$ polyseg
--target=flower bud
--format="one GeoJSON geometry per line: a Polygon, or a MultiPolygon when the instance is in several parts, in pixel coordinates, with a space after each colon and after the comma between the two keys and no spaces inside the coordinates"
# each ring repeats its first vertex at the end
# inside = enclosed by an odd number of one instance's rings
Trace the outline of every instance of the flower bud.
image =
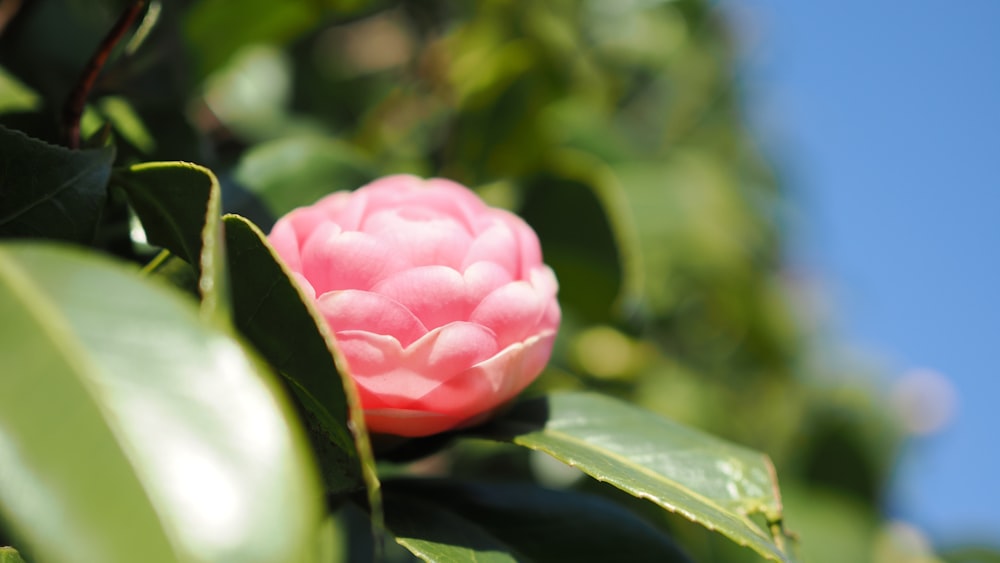
{"type": "Polygon", "coordinates": [[[538,237],[522,219],[504,210],[489,207],[470,190],[452,181],[400,175],[382,178],[353,192],[336,192],[307,207],[297,208],[278,221],[268,238],[331,327],[358,390],[367,425],[372,432],[412,437],[425,436],[481,422],[509,401],[537,377],[549,359],[560,318],[556,279],[551,269],[543,263],[538,237]]]}

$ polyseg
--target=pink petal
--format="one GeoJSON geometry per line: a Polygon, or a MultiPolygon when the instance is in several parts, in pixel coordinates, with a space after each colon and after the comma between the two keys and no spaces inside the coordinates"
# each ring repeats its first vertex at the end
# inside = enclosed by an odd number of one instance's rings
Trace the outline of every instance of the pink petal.
{"type": "Polygon", "coordinates": [[[561,323],[561,310],[557,301],[553,298],[549,303],[538,324],[538,329],[542,331],[556,331],[561,323]]]}
{"type": "Polygon", "coordinates": [[[345,231],[355,231],[359,229],[368,208],[367,196],[359,190],[352,192],[343,191],[332,193],[318,201],[315,206],[323,210],[327,217],[338,224],[345,231]]]}
{"type": "Polygon", "coordinates": [[[519,276],[520,262],[520,256],[519,243],[515,235],[505,222],[498,220],[493,220],[489,227],[485,228],[473,241],[464,260],[464,266],[481,261],[489,261],[500,265],[514,276],[519,276]]]}
{"type": "Polygon", "coordinates": [[[496,263],[482,261],[474,263],[467,267],[462,276],[465,284],[465,289],[469,302],[474,304],[480,302],[489,294],[498,288],[513,281],[511,273],[496,263]]]}
{"type": "MultiPolygon", "coordinates": [[[[404,350],[405,364],[410,370],[422,372],[427,378],[440,382],[447,380],[470,367],[490,358],[499,351],[495,335],[488,329],[476,324],[465,322],[454,322],[430,332],[404,350]]],[[[423,395],[415,395],[412,399],[418,399],[423,395]]]]}
{"type": "Polygon", "coordinates": [[[442,216],[431,208],[414,206],[405,208],[386,209],[374,212],[365,219],[362,230],[380,239],[396,253],[414,267],[430,265],[443,265],[459,270],[463,264],[463,260],[472,242],[470,234],[459,222],[452,218],[442,216]]]}
{"type": "Polygon", "coordinates": [[[353,331],[360,330],[379,335],[392,336],[401,346],[406,347],[427,333],[425,326],[404,306],[387,296],[380,294],[357,290],[343,290],[326,293],[320,296],[317,303],[318,308],[332,330],[338,335],[343,331],[353,331]]]}
{"type": "Polygon", "coordinates": [[[346,331],[337,335],[338,343],[348,362],[349,368],[362,397],[362,405],[366,408],[380,406],[409,409],[447,380],[492,357],[498,349],[492,333],[482,327],[468,323],[454,323],[429,333],[403,351],[389,339],[363,331],[346,331]]]}
{"type": "Polygon", "coordinates": [[[292,276],[295,281],[302,290],[307,298],[310,300],[316,300],[316,294],[314,289],[307,279],[299,272],[292,272],[292,276]]]}
{"type": "Polygon", "coordinates": [[[545,368],[550,359],[556,336],[556,329],[543,331],[524,342],[520,368],[515,377],[508,380],[514,391],[515,395],[532,383],[545,368]]]}
{"type": "Polygon", "coordinates": [[[368,290],[380,280],[406,267],[405,261],[390,247],[380,240],[367,234],[353,231],[341,232],[335,224],[330,223],[320,227],[306,243],[302,251],[303,272],[320,294],[330,291],[350,289],[368,290]]]}
{"type": "Polygon", "coordinates": [[[400,364],[403,353],[403,349],[394,337],[375,334],[359,330],[340,331],[336,336],[336,345],[348,363],[348,368],[352,377],[356,380],[373,376],[378,376],[390,373],[400,364]]]}
{"type": "Polygon", "coordinates": [[[450,415],[417,410],[397,409],[364,409],[365,419],[369,431],[376,434],[389,434],[407,437],[416,437],[427,436],[447,431],[460,426],[464,420],[450,415]]]}
{"type": "Polygon", "coordinates": [[[492,357],[443,382],[419,401],[417,407],[434,412],[450,414],[461,420],[469,420],[484,412],[490,412],[510,401],[536,378],[544,368],[551,354],[556,333],[548,332],[521,343],[514,344],[492,357]]]}
{"type": "Polygon", "coordinates": [[[548,266],[542,265],[532,270],[530,276],[531,283],[541,297],[548,302],[546,309],[538,323],[538,328],[544,330],[556,330],[561,322],[561,312],[558,301],[556,296],[558,291],[558,282],[553,272],[548,266]]]}
{"type": "Polygon", "coordinates": [[[530,271],[536,266],[542,264],[541,247],[537,235],[531,227],[519,217],[506,211],[497,209],[493,211],[505,222],[515,235],[518,242],[520,266],[517,276],[521,279],[527,279],[530,271]]]}
{"type": "Polygon", "coordinates": [[[426,266],[402,271],[378,283],[371,291],[380,293],[400,303],[408,309],[430,330],[457,320],[466,320],[472,307],[467,294],[463,277],[453,269],[442,266],[426,266]]]}
{"type": "Polygon", "coordinates": [[[369,198],[370,209],[386,209],[400,207],[421,206],[431,208],[446,216],[452,217],[462,225],[470,235],[475,232],[472,228],[475,217],[487,209],[480,199],[470,190],[454,182],[443,179],[435,179],[425,180],[411,175],[397,175],[380,179],[362,188],[369,198]]]}
{"type": "Polygon", "coordinates": [[[543,264],[532,269],[527,277],[532,286],[535,287],[539,294],[547,298],[554,298],[558,291],[558,281],[550,267],[543,264]]]}
{"type": "Polygon", "coordinates": [[[537,323],[547,308],[547,303],[530,284],[523,282],[514,282],[501,287],[490,294],[475,308],[468,320],[489,328],[496,333],[499,345],[503,347],[526,339],[536,331],[537,323]]]}
{"type": "Polygon", "coordinates": [[[285,221],[290,223],[295,233],[300,248],[319,226],[329,222],[329,217],[320,209],[314,206],[297,208],[289,213],[279,221],[279,223],[285,221]]]}
{"type": "Polygon", "coordinates": [[[318,225],[311,235],[303,241],[300,248],[302,267],[302,273],[320,295],[328,291],[332,284],[330,280],[332,274],[339,267],[336,263],[337,257],[330,249],[334,240],[342,233],[339,225],[331,221],[327,221],[318,225]]]}
{"type": "Polygon", "coordinates": [[[311,206],[320,210],[324,213],[327,218],[334,219],[350,202],[353,197],[352,192],[346,191],[336,191],[323,197],[311,206]]]}
{"type": "Polygon", "coordinates": [[[461,206],[461,208],[471,214],[478,214],[489,209],[484,203],[481,198],[468,188],[454,181],[442,178],[430,178],[425,183],[433,189],[434,193],[441,193],[446,201],[455,203],[461,206]]]}
{"type": "Polygon", "coordinates": [[[268,241],[274,248],[277,254],[293,272],[297,272],[301,271],[300,249],[294,228],[289,220],[281,219],[274,226],[271,232],[268,236],[268,241]]]}
{"type": "Polygon", "coordinates": [[[408,408],[413,403],[412,396],[421,396],[438,385],[438,382],[424,378],[421,374],[409,371],[402,364],[403,351],[394,338],[361,331],[346,331],[337,335],[337,345],[347,362],[348,370],[358,392],[363,409],[394,408],[408,408]]]}

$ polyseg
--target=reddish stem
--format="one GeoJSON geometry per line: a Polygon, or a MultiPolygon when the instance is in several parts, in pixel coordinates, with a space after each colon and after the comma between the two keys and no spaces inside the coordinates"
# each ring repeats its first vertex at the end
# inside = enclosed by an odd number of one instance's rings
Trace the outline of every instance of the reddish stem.
{"type": "Polygon", "coordinates": [[[137,0],[126,8],[115,24],[103,39],[87,64],[74,89],[70,94],[64,106],[62,118],[66,144],[73,149],[79,148],[80,142],[80,123],[86,102],[93,87],[111,52],[132,25],[146,4],[148,0],[137,0]]]}

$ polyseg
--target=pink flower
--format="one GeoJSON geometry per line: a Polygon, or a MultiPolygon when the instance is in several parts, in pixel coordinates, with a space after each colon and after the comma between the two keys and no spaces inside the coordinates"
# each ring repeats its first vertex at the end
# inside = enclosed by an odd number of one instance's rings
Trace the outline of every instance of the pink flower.
{"type": "Polygon", "coordinates": [[[278,221],[268,238],[331,326],[359,392],[367,423],[371,432],[408,436],[424,436],[482,422],[535,379],[549,359],[560,318],[556,280],[550,268],[543,264],[538,237],[524,221],[509,212],[486,206],[472,191],[452,181],[400,175],[383,178],[352,192],[336,192],[307,207],[297,208],[278,221]]]}

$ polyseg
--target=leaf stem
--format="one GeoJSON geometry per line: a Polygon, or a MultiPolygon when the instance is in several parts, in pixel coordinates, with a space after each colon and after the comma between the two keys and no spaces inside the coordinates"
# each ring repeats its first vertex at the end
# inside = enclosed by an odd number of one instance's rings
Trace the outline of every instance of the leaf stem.
{"type": "Polygon", "coordinates": [[[148,0],[135,0],[124,11],[111,29],[103,39],[97,49],[88,62],[74,88],[64,105],[62,118],[65,140],[68,147],[74,149],[78,149],[80,145],[80,122],[88,96],[95,83],[111,52],[134,22],[146,4],[148,0]]]}

